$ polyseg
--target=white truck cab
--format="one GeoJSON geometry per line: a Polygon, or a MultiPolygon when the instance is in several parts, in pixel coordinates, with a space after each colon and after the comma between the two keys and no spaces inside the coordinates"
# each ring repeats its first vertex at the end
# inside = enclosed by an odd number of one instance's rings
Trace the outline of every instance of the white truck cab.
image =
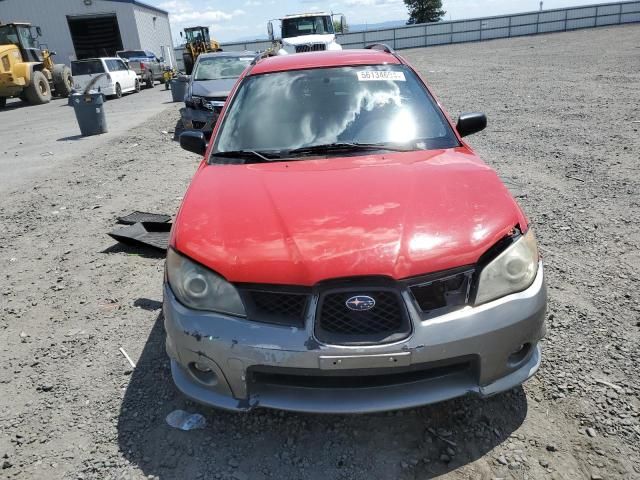
{"type": "MultiPolygon", "coordinates": [[[[343,15],[315,12],[302,14],[288,15],[281,19],[281,37],[278,55],[329,50],[342,50],[341,46],[337,43],[333,20],[334,16],[339,16],[342,33],[346,30],[346,21],[343,15]]],[[[268,24],[269,39],[275,41],[272,20],[268,24]]]]}

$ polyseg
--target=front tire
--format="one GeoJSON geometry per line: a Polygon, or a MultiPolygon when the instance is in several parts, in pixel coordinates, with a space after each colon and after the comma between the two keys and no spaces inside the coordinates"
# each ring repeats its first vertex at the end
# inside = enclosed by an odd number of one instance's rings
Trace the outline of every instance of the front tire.
{"type": "Polygon", "coordinates": [[[51,99],[51,90],[47,79],[41,71],[33,71],[31,81],[29,85],[24,92],[28,103],[32,105],[37,105],[49,103],[51,99]]]}
{"type": "Polygon", "coordinates": [[[5,97],[0,97],[0,109],[5,107],[6,105],[7,98],[5,97]]]}
{"type": "Polygon", "coordinates": [[[119,83],[116,83],[115,90],[115,98],[121,98],[122,96],[122,91],[121,87],[119,83]]]}
{"type": "Polygon", "coordinates": [[[52,73],[53,78],[53,82],[55,90],[55,95],[66,98],[70,95],[73,87],[73,81],[72,74],[70,68],[63,64],[55,64],[52,73]]]}
{"type": "Polygon", "coordinates": [[[183,61],[186,74],[189,75],[192,73],[194,64],[194,60],[192,56],[188,53],[183,53],[183,61]]]}
{"type": "Polygon", "coordinates": [[[153,88],[154,88],[154,81],[152,76],[148,77],[147,76],[146,83],[146,88],[150,89],[153,88]]]}
{"type": "Polygon", "coordinates": [[[135,93],[139,93],[141,90],[140,82],[137,78],[135,81],[135,93]]]}

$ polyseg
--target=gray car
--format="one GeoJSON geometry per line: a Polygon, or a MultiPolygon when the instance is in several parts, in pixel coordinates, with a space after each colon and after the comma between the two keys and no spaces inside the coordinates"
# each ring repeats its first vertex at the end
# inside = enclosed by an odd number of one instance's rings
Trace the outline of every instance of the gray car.
{"type": "Polygon", "coordinates": [[[221,52],[201,54],[196,61],[185,98],[185,107],[180,111],[184,130],[200,131],[209,137],[227,98],[238,78],[255,57],[255,52],[244,51],[246,52],[221,52]]]}

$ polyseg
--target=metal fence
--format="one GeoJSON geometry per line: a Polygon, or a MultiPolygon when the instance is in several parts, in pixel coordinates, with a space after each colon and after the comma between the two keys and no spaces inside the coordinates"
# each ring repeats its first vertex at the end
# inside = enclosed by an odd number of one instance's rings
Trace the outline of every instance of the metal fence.
{"type": "MultiPolygon", "coordinates": [[[[402,49],[521,36],[629,23],[640,22],[640,0],[602,4],[489,17],[405,26],[396,28],[364,31],[337,35],[337,41],[345,48],[362,48],[372,43],[385,43],[395,49],[402,49]]],[[[270,47],[271,42],[262,40],[251,42],[227,43],[222,45],[223,50],[234,51],[248,50],[261,51],[270,47]]]]}

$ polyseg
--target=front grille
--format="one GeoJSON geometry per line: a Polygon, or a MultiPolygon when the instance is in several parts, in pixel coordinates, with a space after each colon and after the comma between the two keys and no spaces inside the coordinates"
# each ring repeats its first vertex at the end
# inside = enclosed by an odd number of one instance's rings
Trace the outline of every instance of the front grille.
{"type": "Polygon", "coordinates": [[[279,291],[257,290],[246,289],[241,291],[249,319],[256,321],[294,326],[302,327],[304,324],[304,317],[306,312],[309,295],[306,293],[279,291]]]}
{"type": "Polygon", "coordinates": [[[446,361],[423,364],[417,364],[406,367],[396,367],[388,369],[366,369],[335,371],[322,371],[315,369],[305,369],[259,366],[250,367],[247,376],[249,383],[255,385],[272,385],[297,388],[342,389],[367,388],[384,387],[411,383],[462,374],[473,377],[473,360],[464,357],[446,361]]]}
{"type": "Polygon", "coordinates": [[[322,43],[315,43],[313,44],[299,45],[295,47],[296,51],[296,53],[301,53],[317,51],[322,51],[326,50],[326,44],[322,43]]]}
{"type": "Polygon", "coordinates": [[[385,343],[396,341],[409,335],[411,328],[407,313],[402,299],[398,292],[391,289],[369,290],[355,290],[351,289],[346,291],[331,292],[321,296],[316,317],[315,333],[318,340],[329,343],[348,345],[355,344],[385,343]],[[347,301],[353,297],[372,297],[376,304],[368,310],[360,311],[350,309],[347,305],[347,301]]]}

